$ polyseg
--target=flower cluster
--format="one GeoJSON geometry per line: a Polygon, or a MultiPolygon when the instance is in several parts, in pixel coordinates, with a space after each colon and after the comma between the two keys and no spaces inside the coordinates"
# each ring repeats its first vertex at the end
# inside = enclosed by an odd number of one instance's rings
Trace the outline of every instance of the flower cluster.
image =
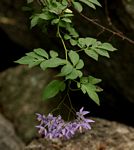
{"type": "Polygon", "coordinates": [[[74,120],[70,122],[65,122],[60,115],[56,117],[55,118],[52,114],[48,114],[48,116],[42,115],[37,113],[37,119],[40,123],[40,125],[36,126],[36,127],[41,135],[45,138],[50,139],[59,138],[66,139],[70,139],[75,133],[80,132],[80,133],[86,130],[91,129],[91,127],[89,123],[94,122],[94,121],[90,119],[87,119],[83,116],[89,113],[88,111],[83,111],[83,106],[78,113],[77,111],[76,114],[77,118],[74,120]]]}

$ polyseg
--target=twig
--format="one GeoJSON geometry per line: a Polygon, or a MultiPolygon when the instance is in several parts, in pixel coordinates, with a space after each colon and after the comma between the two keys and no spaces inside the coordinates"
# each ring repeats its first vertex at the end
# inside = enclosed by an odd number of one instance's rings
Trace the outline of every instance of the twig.
{"type": "Polygon", "coordinates": [[[102,29],[111,33],[114,35],[119,37],[123,39],[121,40],[125,40],[129,42],[130,43],[134,44],[134,41],[131,39],[123,35],[122,33],[116,32],[108,28],[107,28],[100,24],[96,22],[92,19],[89,18],[83,14],[77,11],[80,15],[81,16],[87,20],[88,21],[101,28],[102,29]]]}

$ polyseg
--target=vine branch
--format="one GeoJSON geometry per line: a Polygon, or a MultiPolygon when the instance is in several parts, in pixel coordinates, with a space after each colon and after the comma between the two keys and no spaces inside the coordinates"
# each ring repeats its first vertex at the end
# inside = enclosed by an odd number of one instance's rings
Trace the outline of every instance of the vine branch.
{"type": "Polygon", "coordinates": [[[68,59],[67,54],[67,49],[64,41],[60,33],[59,26],[59,25],[58,23],[57,30],[57,36],[60,38],[64,48],[65,52],[65,56],[66,60],[68,59]]]}
{"type": "Polygon", "coordinates": [[[113,34],[114,35],[119,37],[123,39],[121,40],[125,40],[132,44],[134,44],[134,41],[131,39],[123,35],[122,33],[116,32],[108,28],[107,28],[100,24],[96,22],[92,19],[88,18],[88,17],[81,13],[76,10],[74,11],[77,11],[80,15],[81,16],[88,21],[95,25],[99,27],[104,31],[102,32],[107,31],[113,34]]]}

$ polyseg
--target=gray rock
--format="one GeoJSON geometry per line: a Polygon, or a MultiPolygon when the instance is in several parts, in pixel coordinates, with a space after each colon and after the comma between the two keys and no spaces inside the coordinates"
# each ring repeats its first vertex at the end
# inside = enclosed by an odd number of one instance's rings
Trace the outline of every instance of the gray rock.
{"type": "Polygon", "coordinates": [[[14,130],[13,125],[0,114],[0,150],[22,150],[24,149],[24,145],[22,141],[17,137],[14,130]]]}
{"type": "MultiPolygon", "coordinates": [[[[1,98],[0,103],[1,109],[3,113],[14,125],[18,134],[21,138],[23,141],[27,142],[36,136],[36,131],[35,126],[37,125],[35,112],[36,113],[46,113],[55,105],[50,106],[49,103],[45,103],[42,99],[42,93],[45,86],[53,77],[54,72],[50,70],[51,71],[43,72],[41,69],[37,68],[29,69],[26,65],[25,67],[24,65],[9,69],[6,71],[1,73],[0,76],[0,96],[1,98]]],[[[58,101],[53,101],[53,105],[55,102],[58,103],[56,102],[58,101]]]]}
{"type": "Polygon", "coordinates": [[[67,141],[55,140],[52,141],[43,139],[35,140],[24,149],[27,150],[133,150],[134,148],[134,128],[122,124],[116,123],[118,122],[113,122],[106,120],[94,118],[95,122],[96,121],[92,126],[92,130],[89,131],[84,134],[76,135],[77,136],[67,141]]]}

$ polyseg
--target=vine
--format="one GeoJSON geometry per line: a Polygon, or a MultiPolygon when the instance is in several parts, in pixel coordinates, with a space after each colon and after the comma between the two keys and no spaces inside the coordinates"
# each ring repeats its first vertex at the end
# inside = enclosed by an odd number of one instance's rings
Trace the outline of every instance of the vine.
{"type": "MultiPolygon", "coordinates": [[[[38,25],[43,25],[41,26],[47,28],[52,25],[57,30],[55,35],[62,43],[65,55],[63,59],[57,51],[51,50],[45,50],[41,48],[34,49],[33,52],[25,53],[27,54],[15,62],[21,64],[27,64],[30,68],[35,66],[39,66],[43,71],[50,68],[60,68],[60,72],[56,75],[56,79],[52,80],[45,88],[43,95],[44,100],[46,101],[55,96],[60,92],[67,91],[67,95],[63,99],[59,105],[58,105],[56,110],[59,109],[60,105],[63,104],[65,105],[64,101],[67,96],[72,110],[74,112],[69,95],[69,90],[81,90],[83,93],[88,95],[95,103],[99,105],[100,103],[98,92],[101,92],[102,90],[97,84],[101,82],[101,79],[96,78],[90,75],[86,77],[83,72],[84,64],[84,60],[80,56],[79,52],[83,52],[88,56],[97,61],[99,56],[101,56],[109,58],[109,52],[112,52],[118,50],[109,43],[105,42],[103,43],[94,38],[90,37],[80,37],[79,34],[74,27],[73,21],[74,13],[71,8],[75,9],[81,16],[87,20],[103,29],[112,33],[117,36],[122,37],[130,42],[133,42],[126,37],[122,36],[122,34],[114,32],[110,29],[104,27],[93,20],[89,18],[82,14],[83,8],[83,4],[96,10],[96,6],[101,7],[101,4],[96,0],[41,0],[37,1],[40,5],[40,10],[33,12],[32,16],[30,17],[31,21],[31,28],[32,28],[38,25]],[[69,86],[72,82],[76,85],[77,89],[73,89],[69,86]],[[66,44],[69,43],[69,47],[68,44],[66,44]]],[[[34,3],[34,0],[27,0],[28,4],[34,3]]]]}

